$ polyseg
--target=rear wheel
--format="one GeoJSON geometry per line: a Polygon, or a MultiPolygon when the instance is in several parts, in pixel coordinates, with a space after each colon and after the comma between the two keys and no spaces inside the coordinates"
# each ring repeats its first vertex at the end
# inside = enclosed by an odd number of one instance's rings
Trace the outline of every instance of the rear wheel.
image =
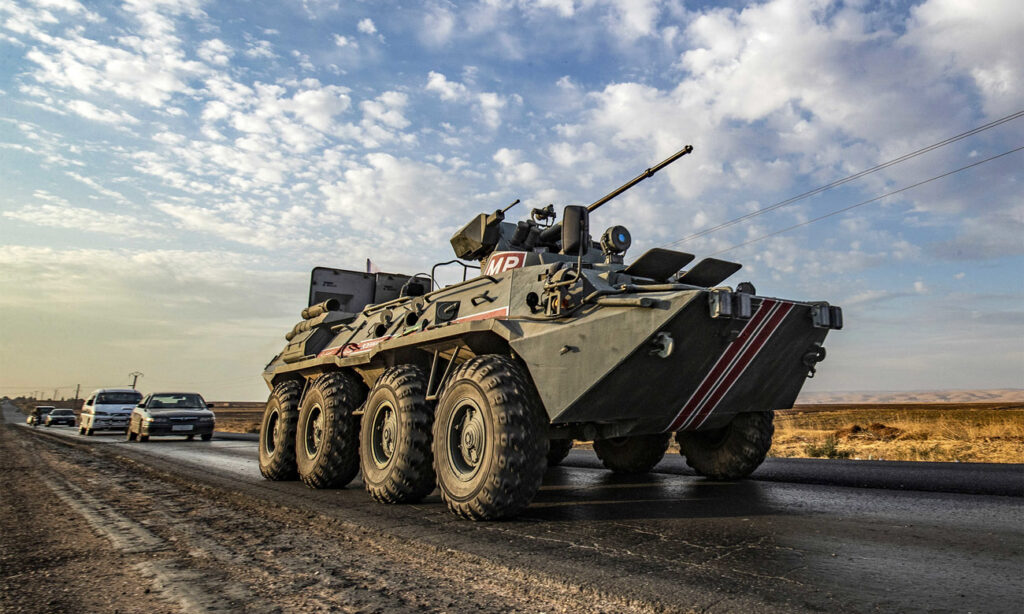
{"type": "Polygon", "coordinates": [[[300,479],[310,488],[329,488],[346,486],[359,472],[359,422],[354,413],[359,409],[366,397],[366,389],[362,381],[348,372],[339,371],[322,375],[311,386],[304,399],[299,412],[296,440],[296,463],[300,479]]]}
{"type": "Polygon", "coordinates": [[[662,459],[667,449],[671,434],[666,432],[660,434],[644,435],[595,440],[593,444],[595,452],[606,468],[616,473],[631,474],[647,473],[662,459]]]}
{"type": "Polygon", "coordinates": [[[202,441],[210,441],[212,438],[212,433],[208,433],[206,434],[202,434],[200,437],[202,441]]]}
{"type": "Polygon", "coordinates": [[[435,488],[435,482],[431,445],[433,418],[433,407],[425,400],[426,380],[423,370],[413,365],[400,365],[387,370],[376,382],[365,404],[360,433],[360,453],[363,481],[368,492],[375,500],[385,503],[419,502],[435,488]]]}
{"type": "Polygon", "coordinates": [[[263,477],[272,481],[295,479],[296,475],[295,442],[296,425],[298,417],[298,404],[302,389],[302,382],[295,380],[287,380],[277,384],[269,396],[261,424],[259,444],[259,467],[263,477]]]}
{"type": "Polygon", "coordinates": [[[738,413],[728,425],[715,430],[690,432],[682,431],[676,433],[676,439],[680,447],[680,454],[685,456],[687,464],[700,475],[717,479],[733,480],[747,477],[762,463],[771,445],[774,430],[773,411],[738,413]]]}
{"type": "Polygon", "coordinates": [[[186,440],[189,441],[193,441],[195,436],[193,435],[195,434],[190,434],[186,435],[186,440]]]}
{"type": "Polygon", "coordinates": [[[573,446],[573,439],[553,439],[549,441],[549,451],[547,455],[547,461],[548,467],[554,467],[559,465],[567,456],[573,446]]]}
{"type": "Polygon", "coordinates": [[[455,369],[445,386],[436,411],[433,432],[434,467],[442,497],[451,511],[462,517],[477,520],[499,519],[514,516],[528,506],[540,486],[547,463],[546,417],[533,386],[520,366],[510,358],[499,355],[484,355],[469,360],[455,369]]]}

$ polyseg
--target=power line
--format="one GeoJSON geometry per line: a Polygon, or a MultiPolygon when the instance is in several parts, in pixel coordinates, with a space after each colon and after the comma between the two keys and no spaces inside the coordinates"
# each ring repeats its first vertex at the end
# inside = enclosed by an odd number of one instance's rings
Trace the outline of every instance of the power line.
{"type": "Polygon", "coordinates": [[[1002,124],[1024,116],[1024,109],[1014,113],[907,154],[865,170],[768,206],[692,234],[661,246],[668,247],[680,244],[734,225],[746,220],[780,208],[850,182],[870,174],[916,157],[1002,124]]]}
{"type": "Polygon", "coordinates": [[[1024,150],[1024,145],[1011,150],[933,177],[875,197],[831,212],[817,217],[733,246],[713,253],[714,256],[793,230],[856,208],[912,189],[966,170],[1011,154],[1024,150]]]}

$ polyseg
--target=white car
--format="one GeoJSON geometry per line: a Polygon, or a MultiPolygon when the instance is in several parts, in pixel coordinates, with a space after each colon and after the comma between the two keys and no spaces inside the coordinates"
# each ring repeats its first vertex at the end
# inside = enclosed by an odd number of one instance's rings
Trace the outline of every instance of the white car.
{"type": "Polygon", "coordinates": [[[130,414],[135,406],[142,398],[142,394],[136,390],[128,388],[106,388],[96,390],[87,397],[79,418],[79,433],[85,435],[93,435],[95,431],[102,430],[127,431],[130,414]]]}

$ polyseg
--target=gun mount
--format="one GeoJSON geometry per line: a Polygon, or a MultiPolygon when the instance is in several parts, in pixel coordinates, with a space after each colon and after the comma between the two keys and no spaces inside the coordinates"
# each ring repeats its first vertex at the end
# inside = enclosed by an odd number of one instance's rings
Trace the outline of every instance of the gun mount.
{"type": "Polygon", "coordinates": [[[520,201],[518,199],[506,208],[490,214],[480,213],[452,236],[451,243],[458,259],[483,261],[492,253],[498,251],[542,251],[583,258],[594,247],[600,249],[606,259],[621,259],[631,242],[629,232],[622,225],[607,229],[599,243],[594,245],[589,235],[589,214],[692,151],[692,146],[688,145],[664,160],[642,172],[636,177],[585,207],[570,204],[563,210],[563,222],[552,223],[555,217],[553,205],[533,210],[530,218],[514,223],[505,222],[505,213],[520,201]]]}

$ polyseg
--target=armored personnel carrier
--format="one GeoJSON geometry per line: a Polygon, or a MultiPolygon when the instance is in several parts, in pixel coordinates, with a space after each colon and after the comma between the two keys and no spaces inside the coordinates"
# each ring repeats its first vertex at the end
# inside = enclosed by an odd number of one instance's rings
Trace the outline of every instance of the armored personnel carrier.
{"type": "Polygon", "coordinates": [[[270,480],[300,479],[312,488],[344,487],[360,473],[369,496],[382,503],[418,502],[437,487],[452,513],[473,520],[513,517],[531,503],[547,467],[563,460],[574,440],[592,441],[596,454],[611,472],[648,472],[664,456],[673,433],[687,462],[701,475],[721,479],[745,478],[762,462],[772,442],[774,409],[791,407],[804,382],[825,357],[824,340],[829,330],[842,328],[842,311],[828,304],[760,296],[750,282],[722,286],[742,265],[709,257],[688,268],[694,255],[655,247],[627,263],[630,234],[624,226],[611,226],[595,242],[589,231],[589,213],[692,150],[688,146],[589,206],[566,206],[558,223],[553,206],[533,210],[529,218],[515,223],[504,220],[509,207],[473,218],[450,239],[459,261],[480,261],[480,271],[458,283],[439,288],[432,275],[404,276],[318,268],[312,272],[309,302],[300,322],[286,335],[287,345],[267,366],[263,375],[271,391],[261,425],[258,465],[270,480]]]}

